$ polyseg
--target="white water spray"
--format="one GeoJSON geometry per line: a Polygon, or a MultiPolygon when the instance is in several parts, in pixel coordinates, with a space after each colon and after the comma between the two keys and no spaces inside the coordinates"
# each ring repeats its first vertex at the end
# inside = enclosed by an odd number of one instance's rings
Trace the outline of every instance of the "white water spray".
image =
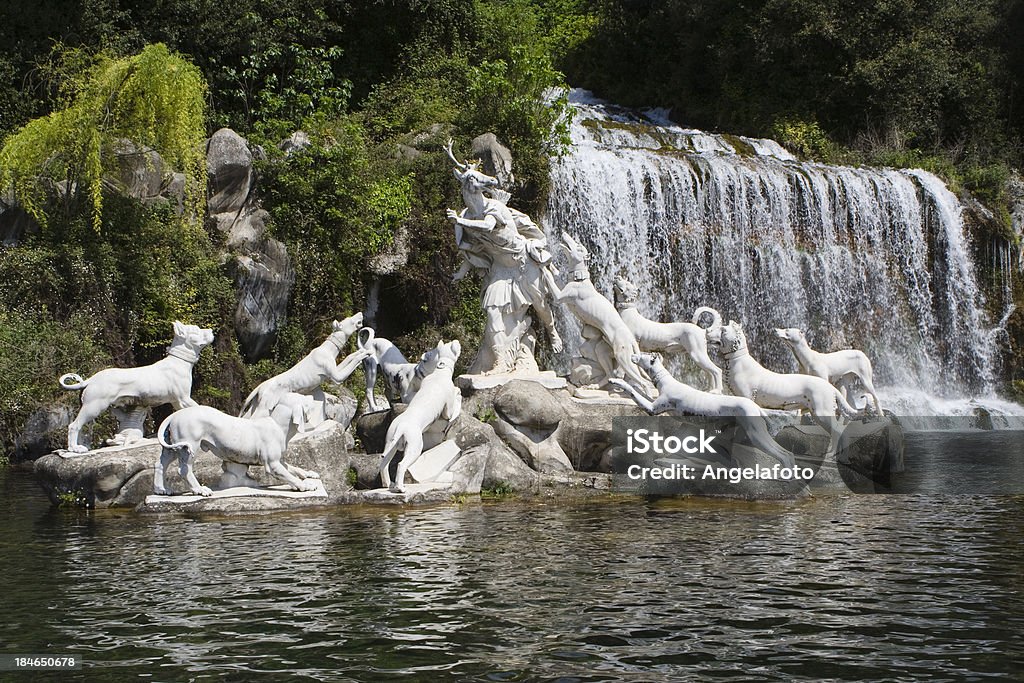
{"type": "MultiPolygon", "coordinates": [[[[596,101],[584,91],[573,91],[570,99],[578,111],[572,125],[572,152],[552,161],[552,189],[544,222],[552,242],[565,230],[582,240],[592,254],[591,273],[596,286],[610,296],[613,279],[621,274],[640,288],[641,312],[655,320],[688,320],[696,306],[707,305],[744,324],[753,352],[767,368],[795,372],[795,361],[772,327],[804,328],[814,349],[862,348],[873,361],[876,380],[893,398],[926,397],[899,407],[907,414],[991,395],[997,372],[992,322],[987,321],[958,200],[937,177],[924,171],[841,167],[798,161],[776,142],[704,133],[671,125],[663,115],[648,117],[596,101]]],[[[561,320],[570,353],[578,341],[571,321],[561,320]]]]}

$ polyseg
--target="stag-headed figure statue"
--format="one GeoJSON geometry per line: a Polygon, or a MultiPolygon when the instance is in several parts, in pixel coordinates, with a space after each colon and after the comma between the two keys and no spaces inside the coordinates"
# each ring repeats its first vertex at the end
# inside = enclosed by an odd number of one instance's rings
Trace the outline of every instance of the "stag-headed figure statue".
{"type": "Polygon", "coordinates": [[[455,240],[463,256],[463,263],[454,276],[456,282],[475,268],[483,272],[484,282],[481,302],[488,318],[484,338],[470,372],[492,374],[520,372],[534,373],[538,370],[534,355],[536,339],[530,330],[531,322],[529,311],[531,306],[547,331],[554,351],[561,351],[561,341],[556,331],[548,299],[548,279],[543,273],[555,273],[544,232],[525,214],[506,205],[510,195],[500,187],[497,179],[480,171],[476,163],[461,162],[454,156],[451,138],[444,150],[455,165],[454,174],[460,184],[466,208],[459,212],[449,209],[446,216],[454,223],[455,240]]]}

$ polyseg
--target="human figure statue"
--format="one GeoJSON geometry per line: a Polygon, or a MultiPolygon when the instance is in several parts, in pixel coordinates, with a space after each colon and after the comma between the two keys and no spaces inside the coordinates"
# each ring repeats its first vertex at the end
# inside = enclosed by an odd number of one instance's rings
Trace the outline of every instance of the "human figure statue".
{"type": "Polygon", "coordinates": [[[455,165],[454,175],[460,183],[465,207],[461,212],[449,209],[446,216],[454,223],[455,241],[465,259],[453,278],[456,282],[475,268],[485,273],[481,302],[487,317],[484,337],[470,373],[497,374],[538,372],[534,354],[536,339],[530,330],[532,320],[528,312],[531,307],[547,331],[554,351],[559,352],[562,347],[547,299],[549,293],[544,272],[554,273],[544,233],[526,214],[507,206],[508,193],[500,189],[498,180],[480,171],[476,164],[460,162],[455,157],[450,139],[444,150],[455,165]]]}

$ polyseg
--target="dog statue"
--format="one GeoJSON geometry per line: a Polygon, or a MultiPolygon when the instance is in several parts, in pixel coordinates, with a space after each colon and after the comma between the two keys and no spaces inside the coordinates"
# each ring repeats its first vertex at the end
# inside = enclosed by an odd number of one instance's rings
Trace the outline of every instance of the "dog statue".
{"type": "Polygon", "coordinates": [[[726,362],[725,378],[733,394],[748,398],[762,407],[787,410],[802,409],[809,411],[813,419],[829,433],[831,438],[829,451],[834,453],[840,434],[840,427],[836,417],[837,405],[845,417],[852,419],[860,417],[859,413],[850,405],[839,391],[826,380],[814,376],[799,374],[778,374],[767,369],[750,356],[742,326],[731,320],[728,324],[710,328],[707,333],[709,342],[718,345],[726,362]]]}
{"type": "Polygon", "coordinates": [[[850,382],[851,376],[860,382],[873,400],[876,413],[882,416],[882,411],[878,397],[873,385],[873,372],[870,360],[864,352],[854,349],[844,350],[828,353],[817,352],[810,348],[803,331],[797,328],[778,329],[774,330],[778,337],[785,341],[794,354],[803,373],[821,378],[838,385],[845,390],[847,399],[851,397],[850,382]]]}
{"type": "Polygon", "coordinates": [[[366,390],[365,397],[367,406],[370,412],[382,411],[386,408],[377,403],[374,391],[378,370],[382,371],[385,384],[385,391],[388,402],[392,405],[397,402],[408,404],[419,388],[423,370],[422,363],[410,363],[392,342],[383,338],[375,337],[373,329],[366,327],[358,332],[357,345],[371,354],[362,360],[366,390]]]}
{"type": "Polygon", "coordinates": [[[370,352],[360,349],[349,355],[338,365],[337,358],[350,336],[354,334],[362,324],[363,316],[360,312],[341,321],[334,320],[332,324],[333,331],[323,343],[286,371],[264,381],[253,390],[245,400],[240,417],[267,417],[287,393],[292,392],[315,395],[319,390],[321,383],[328,380],[339,384],[347,379],[370,352]]]}
{"type": "MultiPolygon", "coordinates": [[[[76,418],[68,427],[68,451],[86,453],[89,448],[79,442],[79,436],[83,427],[96,419],[109,408],[113,410],[121,428],[132,417],[132,423],[140,425],[146,408],[169,403],[176,409],[198,405],[191,398],[192,370],[199,357],[201,350],[213,342],[213,331],[175,321],[173,325],[174,339],[168,348],[166,357],[151,365],[134,368],[107,368],[86,379],[72,372],[59,377],[61,387],[68,390],[81,390],[81,408],[76,418]]],[[[129,436],[122,430],[124,444],[141,439],[141,429],[136,429],[138,437],[129,436]]]]}
{"type": "Polygon", "coordinates": [[[249,465],[262,465],[268,473],[283,479],[297,491],[309,491],[317,489],[319,474],[285,463],[283,459],[288,444],[305,426],[302,409],[281,405],[276,406],[268,417],[248,418],[234,417],[210,407],[197,405],[175,412],[161,423],[157,435],[162,451],[154,471],[154,493],[169,495],[164,483],[164,472],[177,457],[181,475],[188,483],[193,495],[212,496],[212,490],[198,482],[193,470],[193,458],[199,450],[207,450],[223,460],[225,473],[243,474],[249,465]]]}
{"type": "Polygon", "coordinates": [[[447,344],[440,341],[432,354],[424,358],[423,376],[419,389],[411,399],[404,411],[394,419],[387,431],[385,448],[380,465],[380,474],[383,486],[396,493],[404,492],[404,480],[406,471],[422,454],[424,446],[423,433],[440,421],[447,428],[461,413],[461,394],[453,382],[454,366],[461,352],[461,346],[457,339],[447,344]],[[395,480],[391,482],[389,470],[391,461],[399,449],[405,450],[398,466],[395,480]]]}
{"type": "Polygon", "coordinates": [[[640,352],[636,337],[620,316],[614,305],[593,286],[587,266],[589,255],[586,249],[568,234],[563,234],[561,249],[568,262],[568,271],[573,279],[562,288],[558,287],[551,274],[547,273],[548,287],[554,301],[564,303],[583,324],[583,337],[591,342],[596,361],[607,378],[624,376],[640,388],[646,388],[649,384],[631,358],[640,352]]]}
{"type": "Polygon", "coordinates": [[[615,304],[621,318],[637,339],[640,349],[645,352],[663,351],[674,354],[684,352],[710,376],[710,392],[721,394],[722,390],[722,370],[709,358],[707,350],[706,330],[697,324],[705,313],[712,315],[712,326],[721,325],[722,320],[720,314],[710,307],[698,307],[693,316],[693,322],[682,322],[662,323],[648,319],[639,312],[636,302],[640,289],[624,278],[618,278],[614,284],[615,304]]]}
{"type": "Polygon", "coordinates": [[[741,420],[742,425],[754,446],[778,460],[786,467],[796,464],[793,455],[778,444],[770,435],[764,421],[765,411],[749,399],[738,396],[727,396],[698,390],[673,378],[663,364],[661,354],[641,353],[633,357],[634,362],[650,377],[658,391],[658,397],[652,402],[623,380],[614,377],[608,381],[630,394],[638,405],[651,415],[669,412],[677,416],[693,415],[715,417],[731,416],[756,419],[741,420]]]}

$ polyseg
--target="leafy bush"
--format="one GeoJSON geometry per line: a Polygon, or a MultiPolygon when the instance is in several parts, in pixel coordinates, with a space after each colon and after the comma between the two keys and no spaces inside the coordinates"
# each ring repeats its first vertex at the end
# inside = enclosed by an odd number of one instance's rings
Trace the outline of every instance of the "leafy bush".
{"type": "Polygon", "coordinates": [[[203,149],[206,84],[198,70],[188,61],[170,52],[163,44],[149,45],[136,56],[116,59],[102,53],[94,55],[58,48],[49,67],[58,84],[59,108],[44,117],[34,119],[6,140],[0,152],[0,186],[11,186],[20,205],[41,224],[47,221],[46,203],[53,195],[64,195],[65,216],[71,216],[71,197],[84,192],[92,206],[92,225],[98,232],[102,224],[103,176],[116,170],[116,150],[125,140],[156,150],[166,161],[186,174],[185,192],[190,211],[198,216],[205,201],[205,167],[203,149]]]}

